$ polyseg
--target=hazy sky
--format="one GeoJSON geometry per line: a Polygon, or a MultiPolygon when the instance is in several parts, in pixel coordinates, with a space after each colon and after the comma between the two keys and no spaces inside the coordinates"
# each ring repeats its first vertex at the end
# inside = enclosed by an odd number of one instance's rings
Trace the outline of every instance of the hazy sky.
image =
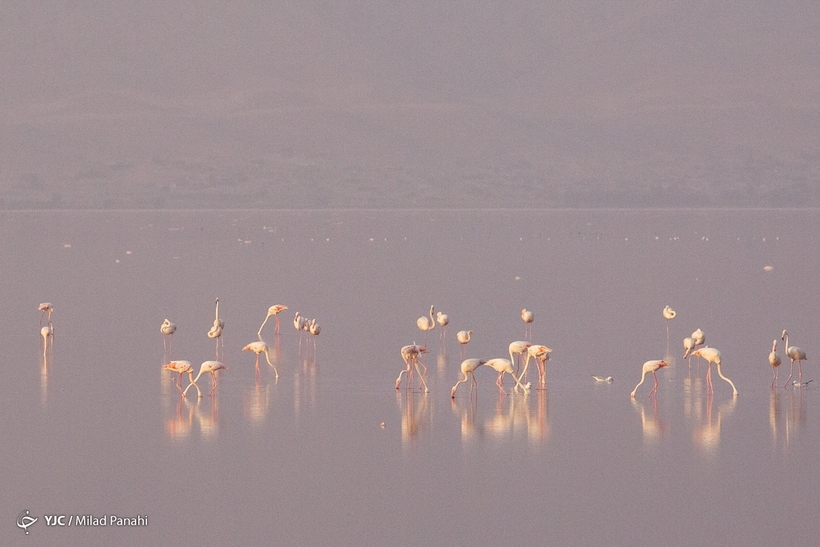
{"type": "Polygon", "coordinates": [[[6,2],[0,21],[0,208],[57,207],[192,207],[209,206],[324,207],[532,206],[625,205],[820,205],[820,55],[820,5],[816,2],[310,2],[6,2]]]}

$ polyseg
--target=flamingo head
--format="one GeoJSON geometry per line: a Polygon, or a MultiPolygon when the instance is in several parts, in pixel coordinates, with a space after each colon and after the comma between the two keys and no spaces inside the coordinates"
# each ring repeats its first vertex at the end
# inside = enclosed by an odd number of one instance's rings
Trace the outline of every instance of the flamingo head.
{"type": "Polygon", "coordinates": [[[668,364],[667,362],[662,360],[658,365],[658,368],[662,368],[668,366],[669,366],[669,362],[668,364]]]}

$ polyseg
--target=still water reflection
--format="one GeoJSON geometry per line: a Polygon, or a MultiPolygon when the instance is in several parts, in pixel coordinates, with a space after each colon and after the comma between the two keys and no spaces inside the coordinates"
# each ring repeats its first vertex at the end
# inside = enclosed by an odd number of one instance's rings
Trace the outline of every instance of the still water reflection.
{"type": "Polygon", "coordinates": [[[393,544],[547,542],[559,544],[811,544],[818,533],[817,477],[811,470],[819,449],[820,391],[808,386],[771,389],[770,342],[785,329],[809,353],[803,380],[813,377],[820,294],[814,290],[820,257],[814,252],[820,219],[814,210],[796,215],[781,211],[528,211],[207,212],[170,213],[7,213],[0,215],[5,236],[0,243],[0,296],[6,360],[0,390],[1,473],[7,482],[0,500],[0,544],[15,544],[25,533],[14,523],[19,514],[149,514],[149,526],[133,529],[48,527],[40,520],[29,528],[31,544],[161,544],[174,536],[180,544],[393,544]],[[509,342],[523,338],[552,348],[545,389],[516,390],[507,376],[504,395],[495,385],[496,371],[479,366],[473,391],[467,383],[450,399],[463,357],[507,358],[509,342]],[[210,397],[210,379],[199,379],[204,397],[180,397],[175,374],[161,367],[171,359],[188,359],[195,365],[215,357],[214,341],[208,338],[217,297],[224,326],[217,351],[226,364],[210,397]],[[449,316],[448,337],[437,327],[427,334],[427,394],[418,377],[394,390],[396,374],[405,367],[399,349],[425,340],[415,321],[433,305],[449,316]],[[700,327],[721,352],[723,371],[739,389],[737,398],[721,379],[707,392],[705,363],[683,359],[682,340],[700,327]],[[280,334],[264,333],[279,380],[263,358],[259,371],[245,344],[256,339],[260,321],[271,305],[285,303],[280,334]],[[648,359],[666,359],[656,394],[628,397],[648,359]],[[45,299],[54,302],[54,338],[39,332],[37,304],[45,299]],[[320,336],[293,327],[296,311],[321,325],[320,336]],[[170,348],[157,330],[165,317],[177,325],[170,348]],[[454,339],[459,330],[474,331],[466,348],[454,339]],[[226,508],[214,515],[195,511],[203,505],[226,508]],[[520,318],[524,308],[536,313],[531,325],[520,318]],[[677,313],[667,321],[661,311],[669,304],[677,313]],[[517,519],[535,505],[539,517],[517,519]]]}

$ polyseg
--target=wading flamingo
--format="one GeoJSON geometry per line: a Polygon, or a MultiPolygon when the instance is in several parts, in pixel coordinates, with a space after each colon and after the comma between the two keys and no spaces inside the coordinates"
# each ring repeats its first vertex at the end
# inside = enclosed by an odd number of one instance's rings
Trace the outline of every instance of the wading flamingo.
{"type": "MultiPolygon", "coordinates": [[[[220,339],[222,335],[225,324],[219,317],[219,299],[215,298],[215,319],[213,325],[209,330],[207,334],[208,337],[216,340],[216,358],[219,359],[219,353],[220,339]]],[[[224,340],[223,343],[223,349],[224,347],[224,340]]]]}
{"type": "Polygon", "coordinates": [[[201,364],[200,370],[196,378],[192,380],[183,392],[183,397],[192,384],[196,386],[199,393],[199,398],[203,396],[199,390],[197,382],[201,375],[206,372],[210,373],[212,380],[212,389],[209,393],[209,396],[213,394],[218,384],[217,381],[215,372],[219,370],[227,370],[227,367],[222,363],[218,361],[206,361],[201,364]]]}
{"type": "Polygon", "coordinates": [[[524,358],[524,354],[527,350],[532,344],[527,341],[515,341],[509,344],[509,348],[510,362],[515,364],[516,372],[517,372],[520,366],[521,362],[524,358]]]}
{"type": "Polygon", "coordinates": [[[166,318],[163,322],[160,328],[160,331],[163,336],[163,346],[165,354],[170,354],[172,347],[173,339],[173,335],[177,328],[175,324],[171,322],[166,318]],[[171,336],[170,341],[169,342],[167,336],[171,336]]]}
{"type": "Polygon", "coordinates": [[[467,331],[459,331],[456,336],[458,341],[460,345],[460,353],[462,358],[466,358],[466,344],[470,343],[472,332],[474,331],[471,330],[467,331]]]}
{"type": "Polygon", "coordinates": [[[439,311],[436,315],[436,321],[441,328],[440,337],[440,341],[446,342],[446,328],[449,323],[449,316],[439,311]]]}
{"type": "Polygon", "coordinates": [[[176,361],[172,361],[163,367],[163,369],[178,373],[178,377],[175,385],[182,395],[183,391],[181,385],[181,377],[183,373],[189,373],[189,381],[193,382],[193,368],[189,360],[178,360],[176,361]]]}
{"type": "Polygon", "coordinates": [[[539,384],[544,386],[546,370],[545,369],[546,363],[549,359],[552,349],[543,345],[530,345],[526,351],[527,353],[523,370],[518,378],[519,381],[526,380],[526,374],[531,357],[535,359],[538,365],[539,373],[539,384]]]}
{"type": "Polygon", "coordinates": [[[777,341],[775,338],[773,341],[772,349],[768,357],[769,364],[773,367],[773,379],[770,388],[774,389],[775,385],[777,382],[778,372],[778,368],[781,364],[781,359],[776,350],[777,345],[777,341]]]}
{"type": "Polygon", "coordinates": [[[419,359],[419,354],[424,354],[429,352],[428,348],[414,344],[401,347],[401,355],[406,364],[406,368],[400,372],[395,385],[396,390],[399,390],[402,376],[403,374],[407,374],[407,385],[412,388],[412,381],[414,370],[417,370],[421,378],[422,383],[424,387],[425,393],[429,392],[425,379],[425,375],[427,368],[419,359]],[[418,369],[420,364],[424,371],[418,369]]]}
{"type": "Polygon", "coordinates": [[[498,372],[498,376],[496,384],[503,395],[507,395],[507,393],[503,388],[503,374],[507,373],[511,375],[516,383],[515,387],[519,387],[526,391],[531,387],[530,384],[524,385],[520,383],[514,373],[511,361],[504,358],[497,358],[486,361],[485,365],[492,368],[498,372]]]}
{"type": "Polygon", "coordinates": [[[667,339],[667,349],[666,354],[669,355],[669,341],[670,337],[669,326],[669,321],[676,317],[676,312],[668,305],[664,307],[662,314],[666,321],[667,339]]]}
{"type": "Polygon", "coordinates": [[[643,383],[647,374],[651,372],[653,374],[654,382],[654,386],[648,395],[650,396],[656,391],[658,384],[656,373],[658,369],[668,366],[668,363],[663,360],[651,360],[644,363],[642,370],[642,377],[639,383],[635,387],[630,397],[634,399],[638,388],[643,383]]]}
{"type": "Polygon", "coordinates": [[[531,337],[531,326],[534,320],[534,312],[530,311],[525,308],[521,312],[521,317],[525,324],[525,337],[529,340],[531,337]]]}
{"type": "Polygon", "coordinates": [[[48,302],[44,302],[38,305],[38,309],[41,313],[40,326],[41,328],[43,325],[43,318],[47,315],[47,324],[51,326],[51,315],[54,308],[52,303],[48,302]]]}
{"type": "Polygon", "coordinates": [[[789,357],[791,363],[790,370],[790,374],[784,386],[785,387],[792,378],[794,361],[797,360],[799,367],[799,380],[802,384],[802,361],[807,359],[805,351],[796,346],[789,346],[789,336],[786,330],[783,330],[781,338],[785,343],[785,352],[787,357],[789,357]]]}
{"type": "Polygon", "coordinates": [[[259,360],[260,354],[264,353],[266,357],[266,360],[269,365],[274,371],[276,380],[278,380],[278,371],[271,361],[269,355],[269,346],[263,341],[259,340],[250,343],[243,347],[243,351],[253,351],[256,355],[256,359],[255,368],[258,373],[259,371],[259,360]]]}
{"type": "Polygon", "coordinates": [[[431,305],[429,315],[429,319],[425,316],[419,317],[417,320],[417,325],[419,329],[425,333],[425,347],[427,342],[427,332],[434,329],[436,324],[434,318],[434,307],[435,306],[431,305]]]}
{"type": "Polygon", "coordinates": [[[274,333],[275,335],[280,333],[280,321],[278,317],[278,314],[288,309],[288,307],[283,305],[274,305],[269,308],[265,319],[260,327],[258,332],[258,336],[259,340],[262,340],[262,336],[261,333],[269,317],[274,316],[275,318],[275,324],[274,333]]]}
{"type": "Polygon", "coordinates": [[[708,366],[706,378],[707,382],[707,392],[714,392],[711,380],[711,364],[715,362],[718,375],[728,383],[730,384],[733,389],[733,395],[737,396],[738,392],[733,382],[722,374],[721,369],[721,355],[718,349],[706,346],[696,350],[691,354],[704,358],[707,362],[707,366],[708,366]]]}
{"type": "Polygon", "coordinates": [[[455,394],[458,386],[468,380],[468,377],[472,379],[470,387],[471,394],[473,389],[477,384],[474,374],[474,371],[480,366],[486,364],[485,360],[474,358],[469,359],[465,359],[461,364],[461,371],[464,377],[455,384],[451,390],[451,398],[455,398],[455,394]]]}

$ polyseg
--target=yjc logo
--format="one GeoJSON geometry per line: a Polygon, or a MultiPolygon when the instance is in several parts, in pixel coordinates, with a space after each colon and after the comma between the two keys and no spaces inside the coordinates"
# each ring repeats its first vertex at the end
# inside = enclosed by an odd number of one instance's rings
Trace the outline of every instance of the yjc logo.
{"type": "Polygon", "coordinates": [[[34,524],[38,519],[38,518],[30,516],[29,511],[24,509],[18,516],[17,522],[17,526],[25,531],[26,534],[30,534],[28,528],[34,524]]]}

